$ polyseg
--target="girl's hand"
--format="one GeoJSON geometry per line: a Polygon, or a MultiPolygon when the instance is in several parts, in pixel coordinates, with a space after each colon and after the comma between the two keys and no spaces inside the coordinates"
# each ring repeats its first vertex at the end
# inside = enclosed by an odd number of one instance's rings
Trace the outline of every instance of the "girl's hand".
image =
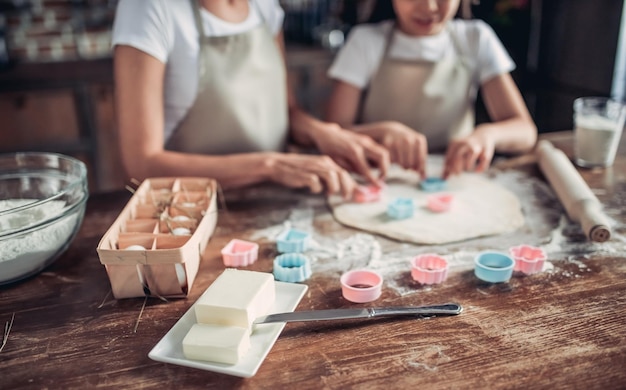
{"type": "Polygon", "coordinates": [[[324,131],[319,132],[315,139],[315,143],[319,151],[323,154],[329,156],[345,169],[361,175],[373,184],[378,184],[382,178],[386,176],[390,162],[389,152],[368,136],[346,130],[335,124],[326,124],[324,131]],[[372,167],[378,168],[379,172],[378,178],[372,171],[372,167]]]}
{"type": "Polygon", "coordinates": [[[386,121],[375,124],[377,128],[372,130],[376,134],[374,138],[378,140],[390,153],[391,161],[400,165],[404,168],[413,170],[417,172],[423,177],[425,176],[427,155],[428,155],[428,146],[426,136],[401,123],[393,121],[386,121]]]}
{"type": "Polygon", "coordinates": [[[443,175],[444,179],[451,175],[458,174],[464,171],[471,171],[482,172],[488,168],[493,158],[495,150],[495,141],[484,132],[474,131],[475,132],[463,139],[451,141],[446,152],[443,175]]]}
{"type": "Polygon", "coordinates": [[[327,156],[276,153],[271,156],[267,162],[269,166],[270,180],[288,187],[295,188],[307,188],[313,193],[320,193],[324,191],[328,194],[341,194],[347,199],[351,198],[353,192],[357,184],[348,172],[343,169],[331,158],[327,156]]]}

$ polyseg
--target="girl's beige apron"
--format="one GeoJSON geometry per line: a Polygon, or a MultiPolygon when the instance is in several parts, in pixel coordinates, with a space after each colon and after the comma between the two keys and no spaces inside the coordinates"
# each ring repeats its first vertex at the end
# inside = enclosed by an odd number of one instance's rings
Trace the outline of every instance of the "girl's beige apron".
{"type": "Polygon", "coordinates": [[[474,101],[470,97],[471,80],[472,75],[462,56],[453,33],[447,29],[458,55],[445,57],[437,62],[415,61],[392,59],[388,55],[395,29],[395,25],[389,32],[381,65],[372,80],[364,98],[361,114],[361,123],[366,123],[391,120],[400,122],[425,135],[428,141],[429,151],[434,152],[445,150],[449,140],[469,135],[474,130],[474,101]]]}
{"type": "Polygon", "coordinates": [[[194,103],[165,145],[167,149],[184,152],[210,154],[225,154],[261,151],[282,151],[285,147],[288,129],[287,95],[286,72],[282,55],[265,23],[247,32],[228,36],[209,37],[205,35],[198,0],[190,0],[193,6],[195,21],[199,34],[200,51],[198,92],[194,103]]]}

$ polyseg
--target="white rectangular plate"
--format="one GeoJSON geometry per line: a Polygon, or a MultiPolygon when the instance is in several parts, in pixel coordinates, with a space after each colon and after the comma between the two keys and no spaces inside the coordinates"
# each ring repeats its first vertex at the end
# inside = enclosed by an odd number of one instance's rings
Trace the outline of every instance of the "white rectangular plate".
{"type": "MultiPolygon", "coordinates": [[[[273,323],[254,325],[253,331],[251,335],[251,348],[237,364],[233,365],[186,359],[183,353],[182,341],[192,325],[197,322],[193,305],[153,348],[148,355],[152,360],[242,377],[251,377],[255,375],[258,369],[273,346],[284,327],[286,323],[273,323]]],[[[277,313],[294,311],[307,290],[309,286],[302,284],[280,282],[276,281],[276,299],[270,313],[277,313]]]]}

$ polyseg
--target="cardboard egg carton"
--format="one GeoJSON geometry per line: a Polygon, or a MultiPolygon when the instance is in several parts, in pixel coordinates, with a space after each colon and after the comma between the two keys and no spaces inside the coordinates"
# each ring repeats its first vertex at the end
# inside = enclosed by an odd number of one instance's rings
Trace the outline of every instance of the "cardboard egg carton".
{"type": "Polygon", "coordinates": [[[217,223],[216,181],[208,178],[149,178],[142,183],[98,244],[97,251],[101,262],[105,267],[110,280],[113,294],[116,299],[147,296],[164,297],[183,297],[188,295],[199,268],[202,255],[217,223]]]}

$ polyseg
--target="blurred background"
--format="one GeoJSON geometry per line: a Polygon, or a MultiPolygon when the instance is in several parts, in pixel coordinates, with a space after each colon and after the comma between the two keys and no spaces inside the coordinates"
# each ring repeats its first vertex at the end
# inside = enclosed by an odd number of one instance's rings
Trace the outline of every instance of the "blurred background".
{"type": "MultiPolygon", "coordinates": [[[[0,153],[24,150],[53,151],[76,157],[88,163],[90,191],[99,192],[123,188],[125,184],[119,160],[114,119],[112,65],[110,45],[112,24],[117,0],[0,0],[0,153]]],[[[492,26],[517,64],[513,75],[541,132],[572,129],[572,101],[582,95],[610,96],[625,101],[626,79],[626,0],[477,0],[463,13],[483,20],[492,26]]],[[[279,0],[286,13],[284,26],[290,79],[303,106],[315,115],[321,116],[331,86],[324,73],[354,25],[380,19],[375,0],[279,0]]],[[[487,120],[479,99],[477,119],[487,120]]]]}

